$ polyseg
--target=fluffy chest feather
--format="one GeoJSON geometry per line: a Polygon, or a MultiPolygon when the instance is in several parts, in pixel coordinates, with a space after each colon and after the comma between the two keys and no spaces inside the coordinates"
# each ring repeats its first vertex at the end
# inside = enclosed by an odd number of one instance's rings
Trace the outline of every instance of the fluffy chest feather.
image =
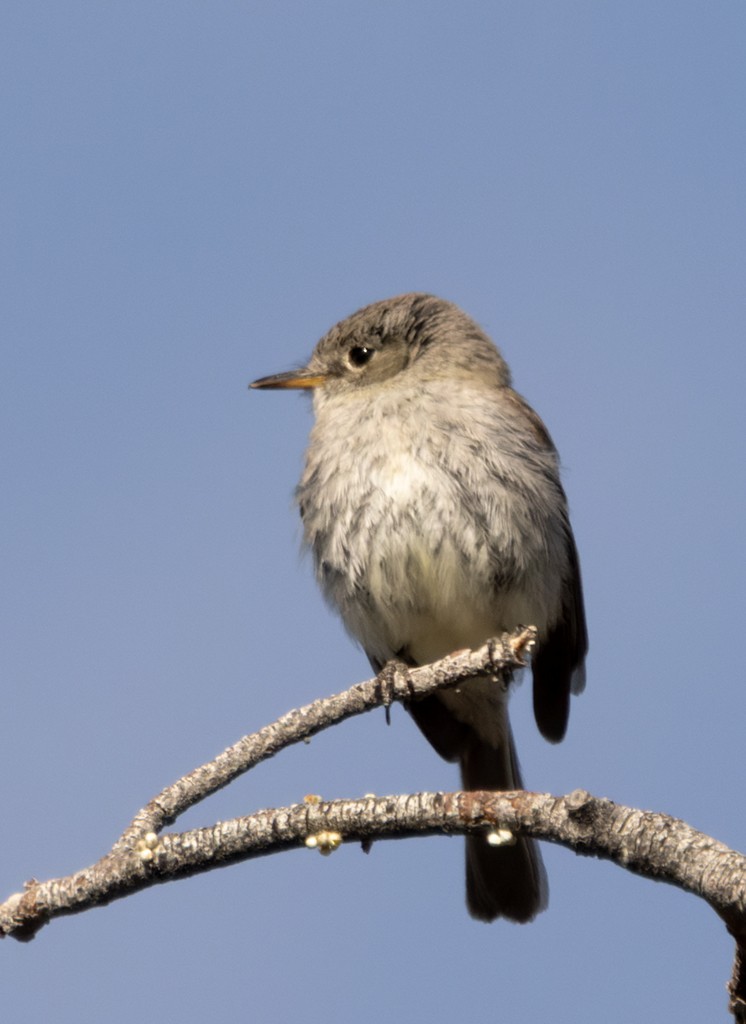
{"type": "Polygon", "coordinates": [[[548,614],[535,566],[540,560],[534,544],[521,541],[535,514],[514,484],[510,453],[503,452],[494,436],[466,436],[453,427],[440,403],[434,400],[426,409],[414,394],[409,402],[341,403],[323,408],[312,433],[305,471],[298,490],[306,540],[313,552],[318,576],[326,597],[337,607],[347,627],[371,656],[383,661],[402,652],[422,664],[460,647],[474,646],[495,633],[529,621],[541,626],[548,614]]]}

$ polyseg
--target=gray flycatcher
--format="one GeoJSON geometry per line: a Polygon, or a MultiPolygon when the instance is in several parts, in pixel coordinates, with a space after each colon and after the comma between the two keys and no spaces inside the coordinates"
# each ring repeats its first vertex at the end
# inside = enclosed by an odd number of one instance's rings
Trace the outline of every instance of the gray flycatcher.
{"type": "MultiPolygon", "coordinates": [[[[297,493],[306,544],[312,550],[319,585],[378,672],[391,658],[420,666],[524,624],[537,626],[539,639],[532,658],[534,714],[540,731],[549,741],[561,741],[566,731],[570,694],[583,690],[587,637],[578,558],[554,446],[540,418],[511,387],[510,371],[498,350],[475,322],[453,304],[427,294],[411,293],[369,305],[333,327],[318,343],[306,368],[257,379],[252,388],[312,389],[315,420],[297,493]]],[[[410,704],[408,709],[424,735],[443,759],[459,762],[465,790],[511,790],[523,788],[508,716],[506,687],[480,675],[459,686],[410,704]]],[[[499,916],[527,922],[547,905],[546,874],[536,843],[522,836],[513,845],[491,846],[483,836],[466,837],[467,906],[472,916],[489,922],[499,916]]]]}

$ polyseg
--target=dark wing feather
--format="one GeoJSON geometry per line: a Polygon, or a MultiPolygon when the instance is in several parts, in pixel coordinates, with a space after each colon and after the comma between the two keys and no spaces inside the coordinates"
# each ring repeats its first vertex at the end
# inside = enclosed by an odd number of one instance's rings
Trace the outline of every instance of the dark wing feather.
{"type": "Polygon", "coordinates": [[[564,737],[568,721],[570,693],[581,693],[585,683],[584,661],[588,648],[588,641],[578,554],[573,536],[568,523],[567,533],[569,572],[561,615],[544,638],[540,638],[532,663],[533,673],[533,701],[535,718],[541,734],[550,742],[559,742],[564,737]]]}

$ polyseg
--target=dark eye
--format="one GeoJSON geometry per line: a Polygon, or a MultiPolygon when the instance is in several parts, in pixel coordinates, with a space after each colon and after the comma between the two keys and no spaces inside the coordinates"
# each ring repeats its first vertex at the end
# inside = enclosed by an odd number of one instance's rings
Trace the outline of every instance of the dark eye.
{"type": "Polygon", "coordinates": [[[351,365],[358,368],[363,366],[369,362],[373,355],[375,350],[366,346],[355,346],[350,349],[348,358],[351,365]]]}

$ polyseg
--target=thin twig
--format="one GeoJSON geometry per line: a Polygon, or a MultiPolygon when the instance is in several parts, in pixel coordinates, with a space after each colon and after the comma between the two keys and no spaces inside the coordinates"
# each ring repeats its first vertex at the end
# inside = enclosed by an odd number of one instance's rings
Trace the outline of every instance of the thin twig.
{"type": "Polygon", "coordinates": [[[525,664],[524,657],[537,636],[533,627],[526,627],[500,639],[489,641],[474,651],[467,650],[450,655],[432,664],[411,669],[401,663],[391,663],[377,676],[330,697],[324,698],[288,713],[273,723],[241,739],[211,761],[200,766],[167,787],[140,810],[110,852],[118,853],[131,848],[147,833],[157,833],[172,823],[185,811],[283,749],[302,741],[339,722],[378,707],[422,697],[479,674],[499,675],[511,672],[525,664]]]}

